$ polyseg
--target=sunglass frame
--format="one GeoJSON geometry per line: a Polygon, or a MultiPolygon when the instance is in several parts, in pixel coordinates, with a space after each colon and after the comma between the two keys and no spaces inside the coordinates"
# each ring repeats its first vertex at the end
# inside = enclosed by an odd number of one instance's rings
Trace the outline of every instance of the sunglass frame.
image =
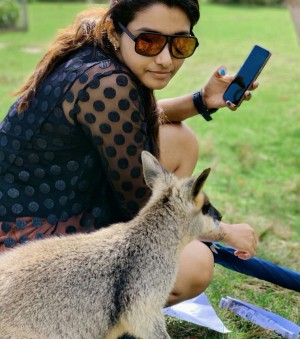
{"type": "Polygon", "coordinates": [[[171,35],[154,32],[143,32],[136,36],[129,31],[122,23],[118,22],[118,24],[122,31],[128,35],[135,43],[135,49],[136,53],[143,56],[150,57],[156,56],[160,54],[167,44],[169,44],[169,50],[171,54],[174,58],[180,59],[184,59],[189,57],[192,56],[199,45],[199,42],[192,32],[192,34],[187,36],[183,35],[171,35]],[[143,53],[137,49],[137,40],[146,34],[161,36],[165,38],[166,38],[165,42],[162,47],[157,53],[151,54],[143,53]],[[179,57],[179,56],[174,55],[172,48],[173,40],[175,38],[183,38],[192,39],[196,42],[193,50],[192,53],[186,56],[179,57]]]}

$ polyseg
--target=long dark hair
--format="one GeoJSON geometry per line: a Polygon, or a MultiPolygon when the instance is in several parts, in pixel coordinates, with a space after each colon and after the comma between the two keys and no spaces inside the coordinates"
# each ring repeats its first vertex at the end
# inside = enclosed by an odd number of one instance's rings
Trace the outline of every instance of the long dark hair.
{"type": "MultiPolygon", "coordinates": [[[[178,7],[187,15],[191,23],[191,32],[193,27],[198,21],[200,16],[198,0],[112,0],[110,8],[107,10],[100,8],[95,8],[84,11],[78,14],[73,24],[60,31],[56,38],[46,53],[38,63],[33,73],[22,87],[17,92],[21,97],[18,108],[19,112],[24,111],[34,96],[38,86],[41,82],[55,67],[63,58],[71,52],[78,49],[84,45],[93,44],[95,47],[99,47],[109,55],[115,57],[115,51],[108,37],[106,26],[106,22],[109,17],[114,22],[115,28],[117,33],[122,33],[117,23],[120,22],[126,26],[133,20],[138,13],[150,6],[157,4],[163,4],[169,7],[178,7]]],[[[159,156],[158,139],[158,111],[153,91],[143,86],[145,101],[145,110],[148,126],[148,134],[152,136],[155,154],[159,156]]]]}

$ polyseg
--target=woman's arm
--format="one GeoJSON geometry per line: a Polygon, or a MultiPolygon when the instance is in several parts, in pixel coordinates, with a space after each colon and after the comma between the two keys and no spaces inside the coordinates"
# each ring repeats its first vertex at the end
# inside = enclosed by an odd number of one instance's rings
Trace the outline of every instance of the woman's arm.
{"type": "Polygon", "coordinates": [[[193,94],[188,94],[186,95],[174,98],[162,99],[157,101],[158,107],[162,108],[164,113],[167,120],[173,122],[180,122],[184,120],[193,116],[197,115],[198,113],[193,103],[193,94]]]}
{"type": "Polygon", "coordinates": [[[141,95],[135,82],[125,73],[121,71],[111,73],[107,67],[107,75],[103,75],[103,69],[96,64],[84,73],[84,81],[77,79],[69,90],[72,94],[73,100],[71,107],[76,107],[75,122],[82,130],[91,144],[91,149],[98,149],[101,164],[99,171],[99,178],[109,186],[111,194],[114,198],[116,205],[112,206],[118,216],[122,215],[122,220],[130,220],[146,203],[151,195],[151,191],[144,181],[140,155],[143,150],[151,151],[151,141],[147,132],[143,110],[140,109],[142,100],[141,95]]]}
{"type": "MultiPolygon", "coordinates": [[[[233,80],[234,76],[226,74],[226,69],[222,66],[215,71],[201,90],[203,102],[207,109],[220,108],[227,106],[225,100],[223,99],[223,95],[229,84],[233,80]]],[[[158,106],[163,109],[166,119],[172,122],[179,122],[198,114],[198,112],[194,104],[193,99],[194,93],[175,98],[163,99],[157,101],[158,106]]],[[[246,91],[245,96],[245,100],[249,100],[252,96],[249,96],[249,91],[246,91]]],[[[252,91],[258,86],[258,82],[254,82],[251,88],[252,91]]],[[[228,108],[232,110],[236,110],[236,107],[232,104],[228,108]]]]}
{"type": "Polygon", "coordinates": [[[200,240],[205,241],[211,241],[222,242],[231,247],[236,249],[235,254],[237,256],[241,259],[249,259],[255,255],[256,248],[258,243],[258,238],[253,229],[250,225],[242,223],[243,224],[228,224],[221,222],[219,228],[213,231],[203,239],[200,240]]]}

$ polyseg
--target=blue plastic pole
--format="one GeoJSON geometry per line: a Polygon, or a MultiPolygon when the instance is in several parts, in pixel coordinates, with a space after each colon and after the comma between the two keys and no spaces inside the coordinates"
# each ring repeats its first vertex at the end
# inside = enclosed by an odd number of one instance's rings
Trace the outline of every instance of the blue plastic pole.
{"type": "Polygon", "coordinates": [[[278,265],[272,263],[266,260],[255,257],[248,260],[243,260],[234,255],[234,249],[220,245],[219,243],[214,243],[216,247],[217,253],[213,252],[215,263],[223,266],[231,270],[250,276],[263,280],[267,281],[285,288],[296,291],[296,292],[300,292],[300,273],[278,265]]]}

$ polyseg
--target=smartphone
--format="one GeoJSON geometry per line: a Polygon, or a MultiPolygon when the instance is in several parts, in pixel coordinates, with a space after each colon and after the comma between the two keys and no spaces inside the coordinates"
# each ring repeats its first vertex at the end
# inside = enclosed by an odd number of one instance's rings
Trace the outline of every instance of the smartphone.
{"type": "Polygon", "coordinates": [[[264,67],[271,56],[271,52],[264,48],[257,45],[255,45],[242,66],[236,75],[234,79],[230,84],[226,90],[223,96],[225,101],[229,101],[238,106],[240,105],[244,98],[245,93],[256,79],[264,67]]]}

